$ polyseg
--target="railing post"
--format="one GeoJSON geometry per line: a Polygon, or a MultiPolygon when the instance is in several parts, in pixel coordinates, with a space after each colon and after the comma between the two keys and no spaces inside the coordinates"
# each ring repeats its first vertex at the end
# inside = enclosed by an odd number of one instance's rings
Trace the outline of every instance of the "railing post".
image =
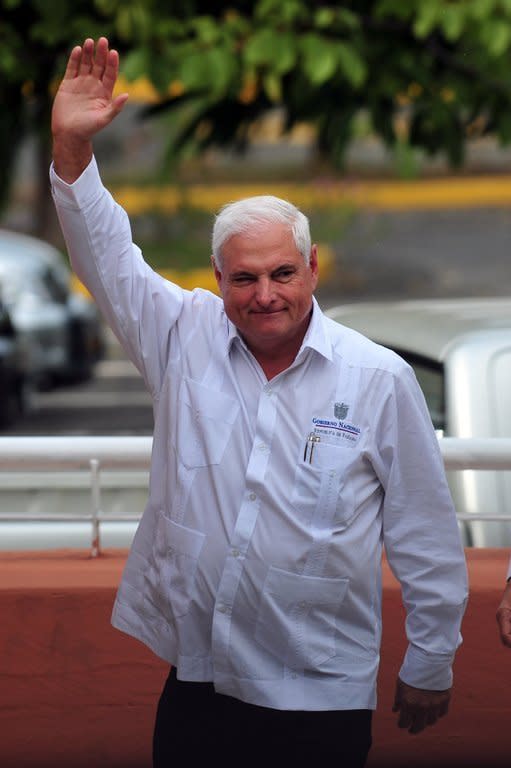
{"type": "Polygon", "coordinates": [[[90,459],[91,481],[91,503],[92,527],[91,550],[91,557],[95,558],[101,555],[100,528],[101,502],[100,469],[100,464],[98,459],[90,459]]]}

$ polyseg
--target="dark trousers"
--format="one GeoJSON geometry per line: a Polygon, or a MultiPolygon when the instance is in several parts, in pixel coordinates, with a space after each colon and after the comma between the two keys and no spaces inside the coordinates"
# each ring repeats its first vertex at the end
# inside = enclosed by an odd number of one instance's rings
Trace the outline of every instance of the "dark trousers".
{"type": "Polygon", "coordinates": [[[248,704],[228,696],[216,693],[212,683],[183,682],[177,679],[173,668],[166,682],[158,704],[153,741],[153,768],[171,768],[179,766],[205,766],[214,765],[244,767],[251,766],[265,768],[292,766],[351,768],[363,768],[371,745],[371,710],[300,711],[272,709],[248,704]]]}

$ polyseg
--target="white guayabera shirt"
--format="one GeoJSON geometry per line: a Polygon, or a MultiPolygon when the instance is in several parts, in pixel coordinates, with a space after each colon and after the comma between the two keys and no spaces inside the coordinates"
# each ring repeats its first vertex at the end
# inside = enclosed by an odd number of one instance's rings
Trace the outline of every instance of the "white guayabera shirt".
{"type": "Polygon", "coordinates": [[[176,666],[181,680],[213,681],[218,691],[255,704],[283,709],[332,709],[375,708],[381,629],[381,570],[382,546],[402,587],[409,644],[400,674],[406,683],[424,689],[448,689],[467,593],[465,558],[436,438],[424,400],[411,368],[400,357],[325,317],[314,300],[312,320],[295,362],[269,382],[224,312],[222,300],[206,290],[185,291],[152,272],[133,243],[127,216],[102,186],[94,159],[74,185],[67,185],[51,171],[54,199],[75,271],[93,295],[153,396],[155,424],[149,498],[131,549],[113,611],[113,625],[146,643],[156,654],[176,666]]]}

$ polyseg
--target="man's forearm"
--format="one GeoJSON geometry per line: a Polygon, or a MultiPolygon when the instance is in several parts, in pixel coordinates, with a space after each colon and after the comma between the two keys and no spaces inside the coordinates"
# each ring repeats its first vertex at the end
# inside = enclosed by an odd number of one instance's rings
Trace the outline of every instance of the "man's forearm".
{"type": "Polygon", "coordinates": [[[60,178],[67,183],[71,184],[77,180],[89,164],[92,158],[93,152],[92,142],[79,139],[73,140],[68,137],[64,138],[54,137],[53,142],[53,161],[55,171],[60,178]]]}

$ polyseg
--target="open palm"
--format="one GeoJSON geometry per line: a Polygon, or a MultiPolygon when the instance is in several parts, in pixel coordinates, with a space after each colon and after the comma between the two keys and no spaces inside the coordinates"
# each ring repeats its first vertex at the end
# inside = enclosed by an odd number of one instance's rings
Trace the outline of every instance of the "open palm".
{"type": "Polygon", "coordinates": [[[122,109],[128,97],[125,93],[113,99],[113,91],[118,76],[119,62],[117,51],[109,50],[108,39],[100,37],[95,48],[93,39],[85,40],[83,46],[76,46],[70,54],[65,74],[54,100],[52,115],[52,131],[55,136],[63,134],[76,140],[90,141],[95,134],[109,124],[122,109]]]}

